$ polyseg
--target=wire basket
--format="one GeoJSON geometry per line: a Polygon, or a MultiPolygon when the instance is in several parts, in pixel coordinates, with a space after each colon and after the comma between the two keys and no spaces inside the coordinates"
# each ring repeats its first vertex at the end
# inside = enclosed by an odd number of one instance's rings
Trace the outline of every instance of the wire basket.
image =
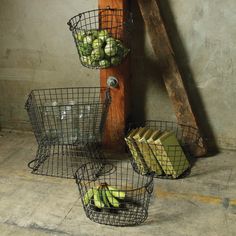
{"type": "Polygon", "coordinates": [[[159,135],[163,134],[170,137],[171,141],[165,143],[157,142],[153,142],[147,139],[141,137],[137,139],[134,135],[132,138],[126,138],[126,143],[129,148],[129,152],[131,157],[131,162],[134,169],[137,173],[144,175],[154,174],[154,177],[160,178],[164,178],[175,179],[185,177],[190,174],[191,168],[194,162],[194,158],[191,154],[191,150],[199,144],[200,138],[199,133],[197,129],[190,126],[184,125],[169,121],[146,121],[142,123],[135,123],[130,125],[130,130],[141,127],[145,127],[149,130],[152,130],[153,134],[159,135]]]}
{"type": "Polygon", "coordinates": [[[92,150],[100,144],[110,101],[110,95],[109,88],[91,87],[80,87],[78,88],[66,88],[44,89],[34,90],[30,93],[25,106],[29,116],[36,139],[38,143],[38,150],[35,159],[29,163],[29,167],[33,169],[32,173],[46,175],[69,178],[73,178],[74,172],[83,162],[84,157],[91,156],[89,148],[92,150]]]}
{"type": "Polygon", "coordinates": [[[76,45],[80,60],[81,64],[86,67],[98,69],[103,68],[120,65],[129,52],[129,49],[125,46],[124,42],[125,34],[125,24],[124,20],[127,13],[122,9],[116,9],[107,7],[109,8],[103,9],[99,9],[87,11],[79,14],[71,18],[67,24],[69,25],[71,31],[76,45]]]}
{"type": "Polygon", "coordinates": [[[102,134],[110,100],[109,88],[89,87],[79,87],[77,88],[65,88],[45,89],[33,90],[29,96],[25,106],[29,116],[33,129],[34,133],[39,144],[41,143],[48,144],[74,144],[83,143],[100,142],[102,134]]]}
{"type": "Polygon", "coordinates": [[[101,162],[91,162],[84,165],[77,171],[75,176],[78,187],[80,193],[83,206],[86,216],[91,220],[98,223],[103,224],[117,226],[124,226],[137,225],[145,221],[148,215],[148,210],[150,199],[153,189],[153,176],[143,176],[133,171],[130,161],[126,160],[108,160],[101,162]]]}
{"type": "Polygon", "coordinates": [[[65,178],[69,179],[73,179],[76,171],[79,168],[90,160],[90,161],[94,160],[98,160],[103,157],[101,154],[100,149],[97,145],[93,144],[89,144],[81,146],[77,145],[61,145],[55,144],[51,145],[45,144],[40,144],[36,154],[36,158],[28,163],[28,167],[33,170],[31,173],[38,175],[43,175],[48,176],[65,178]]]}

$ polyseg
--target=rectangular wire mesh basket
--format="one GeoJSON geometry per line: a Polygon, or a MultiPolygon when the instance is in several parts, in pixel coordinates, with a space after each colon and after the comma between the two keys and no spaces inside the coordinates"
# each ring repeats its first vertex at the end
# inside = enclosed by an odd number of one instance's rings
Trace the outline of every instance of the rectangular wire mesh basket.
{"type": "Polygon", "coordinates": [[[29,96],[25,106],[27,111],[38,143],[59,144],[71,144],[93,142],[100,142],[103,130],[106,116],[110,100],[109,88],[89,87],[79,87],[77,88],[65,88],[45,89],[33,90],[29,96]]]}
{"type": "Polygon", "coordinates": [[[78,87],[76,88],[63,88],[43,89],[33,90],[30,94],[25,105],[38,145],[38,149],[35,160],[29,163],[29,167],[33,169],[32,173],[61,177],[73,177],[74,168],[71,166],[72,161],[74,166],[79,165],[81,161],[81,156],[88,156],[88,149],[100,144],[107,113],[111,98],[109,88],[97,87],[78,87]],[[82,149],[82,155],[77,152],[82,149]],[[77,154],[78,158],[74,158],[77,154]]]}

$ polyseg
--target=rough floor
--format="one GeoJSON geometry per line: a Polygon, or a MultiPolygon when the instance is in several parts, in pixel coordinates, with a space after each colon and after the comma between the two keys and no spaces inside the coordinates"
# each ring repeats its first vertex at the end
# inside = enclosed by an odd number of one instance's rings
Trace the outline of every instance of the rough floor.
{"type": "Polygon", "coordinates": [[[51,235],[102,236],[122,235],[136,236],[140,235],[177,236],[232,236],[236,235],[236,163],[235,152],[225,151],[215,157],[199,159],[193,169],[191,175],[187,178],[179,180],[155,180],[155,187],[149,210],[149,217],[142,225],[134,227],[126,227],[120,228],[96,224],[87,219],[84,213],[79,197],[78,191],[76,186],[74,180],[70,180],[36,175],[32,175],[27,167],[27,163],[33,158],[37,147],[32,133],[19,133],[6,131],[0,133],[0,236],[12,235],[21,236],[51,235]]]}

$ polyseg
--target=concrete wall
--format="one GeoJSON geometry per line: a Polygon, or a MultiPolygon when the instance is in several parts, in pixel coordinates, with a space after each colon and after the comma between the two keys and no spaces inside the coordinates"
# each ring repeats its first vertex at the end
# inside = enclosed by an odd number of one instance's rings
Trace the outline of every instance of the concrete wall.
{"type": "Polygon", "coordinates": [[[28,118],[24,108],[24,103],[29,92],[35,88],[59,87],[82,86],[87,86],[98,85],[98,71],[85,68],[80,66],[78,56],[72,36],[67,25],[69,18],[85,10],[92,9],[97,7],[97,1],[75,0],[66,1],[62,0],[0,0],[0,100],[0,125],[5,128],[29,129],[28,118]]]}
{"type": "MultiPolygon", "coordinates": [[[[82,68],[79,64],[77,53],[66,23],[70,17],[84,10],[97,8],[97,0],[72,0],[68,1],[62,0],[0,0],[0,119],[0,125],[5,128],[29,129],[28,119],[23,107],[28,94],[32,88],[75,86],[85,86],[98,85],[98,71],[82,68]]],[[[183,77],[195,110],[202,122],[203,128],[210,136],[214,134],[220,147],[236,148],[235,95],[236,88],[235,75],[235,40],[236,36],[235,27],[236,16],[233,12],[236,6],[235,0],[227,0],[223,1],[215,0],[161,0],[161,8],[183,77]]],[[[156,60],[135,0],[131,2],[134,13],[135,22],[132,36],[132,68],[131,91],[132,95],[131,104],[131,119],[154,119],[175,120],[175,116],[164,86],[160,76],[156,70],[156,60]]]]}
{"type": "MultiPolygon", "coordinates": [[[[235,43],[236,33],[235,27],[236,17],[235,13],[236,3],[234,0],[228,0],[224,1],[216,0],[171,0],[167,1],[163,0],[160,5],[162,14],[176,55],[176,57],[188,90],[190,98],[194,106],[194,110],[201,121],[202,129],[212,141],[214,136],[219,146],[225,148],[232,148],[236,149],[236,98],[236,73],[235,67],[236,49],[235,43]]],[[[144,113],[146,119],[164,119],[175,120],[175,116],[171,104],[160,76],[156,70],[157,67],[154,54],[142,19],[137,6],[133,1],[133,8],[135,12],[135,27],[133,50],[132,68],[133,72],[132,85],[135,98],[132,104],[134,116],[142,117],[144,113]]]]}

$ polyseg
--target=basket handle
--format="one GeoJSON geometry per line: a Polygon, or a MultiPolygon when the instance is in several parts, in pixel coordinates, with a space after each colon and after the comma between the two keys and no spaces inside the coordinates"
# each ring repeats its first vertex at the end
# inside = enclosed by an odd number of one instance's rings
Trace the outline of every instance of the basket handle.
{"type": "Polygon", "coordinates": [[[69,27],[70,31],[73,31],[77,26],[79,22],[78,20],[76,23],[75,25],[74,23],[74,27],[71,22],[73,18],[77,17],[78,16],[80,21],[81,17],[82,17],[82,13],[79,13],[78,15],[72,18],[67,22],[67,24],[69,27]]]}
{"type": "Polygon", "coordinates": [[[31,93],[28,97],[28,99],[27,99],[24,107],[27,111],[28,110],[31,104],[32,100],[32,95],[31,93]]]}
{"type": "Polygon", "coordinates": [[[31,165],[39,159],[34,159],[27,164],[28,168],[33,169],[35,168],[31,167],[33,166],[31,165]]]}
{"type": "MultiPolygon", "coordinates": [[[[145,185],[146,192],[147,191],[150,195],[153,191],[153,179],[152,181],[145,185]]],[[[152,171],[151,176],[152,174],[153,173],[153,175],[156,173],[153,172],[152,171]]]]}
{"type": "Polygon", "coordinates": [[[71,21],[68,21],[67,24],[69,26],[69,30],[72,31],[73,29],[73,27],[71,21]]]}

